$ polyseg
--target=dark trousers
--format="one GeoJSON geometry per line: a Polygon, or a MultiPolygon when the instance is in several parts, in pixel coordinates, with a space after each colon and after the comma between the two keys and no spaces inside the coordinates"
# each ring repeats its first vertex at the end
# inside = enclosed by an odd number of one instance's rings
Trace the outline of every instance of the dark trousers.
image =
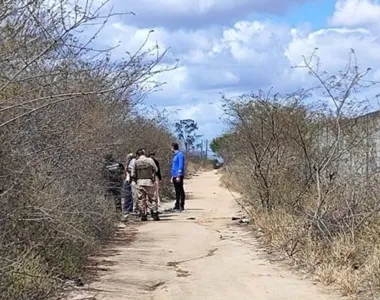
{"type": "Polygon", "coordinates": [[[176,196],[175,209],[184,209],[185,204],[185,200],[184,181],[184,176],[179,176],[180,180],[178,181],[177,182],[176,177],[173,178],[173,182],[175,190],[176,196]]]}
{"type": "Polygon", "coordinates": [[[122,202],[124,212],[133,212],[133,202],[132,191],[130,182],[126,182],[126,180],[123,184],[122,190],[122,194],[123,204],[122,202]]]}

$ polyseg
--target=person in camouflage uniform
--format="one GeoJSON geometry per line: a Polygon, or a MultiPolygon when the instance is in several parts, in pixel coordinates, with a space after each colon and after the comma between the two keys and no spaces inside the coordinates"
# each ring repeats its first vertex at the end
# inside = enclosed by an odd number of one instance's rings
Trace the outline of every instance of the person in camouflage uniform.
{"type": "Polygon", "coordinates": [[[136,182],[137,193],[138,199],[138,205],[142,221],[147,221],[148,211],[149,209],[154,220],[159,221],[157,199],[155,193],[155,175],[158,169],[155,163],[152,158],[146,157],[144,149],[139,149],[136,153],[137,158],[134,166],[132,169],[131,176],[136,182]]]}

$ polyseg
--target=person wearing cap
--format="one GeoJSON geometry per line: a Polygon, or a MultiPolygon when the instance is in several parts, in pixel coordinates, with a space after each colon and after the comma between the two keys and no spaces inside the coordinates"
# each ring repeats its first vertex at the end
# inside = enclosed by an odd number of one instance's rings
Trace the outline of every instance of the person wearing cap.
{"type": "Polygon", "coordinates": [[[123,164],[119,163],[112,154],[108,154],[103,158],[105,159],[103,169],[103,176],[106,181],[107,186],[106,190],[106,194],[107,198],[113,198],[117,210],[123,209],[121,204],[123,180],[124,172],[124,168],[123,164]]]}

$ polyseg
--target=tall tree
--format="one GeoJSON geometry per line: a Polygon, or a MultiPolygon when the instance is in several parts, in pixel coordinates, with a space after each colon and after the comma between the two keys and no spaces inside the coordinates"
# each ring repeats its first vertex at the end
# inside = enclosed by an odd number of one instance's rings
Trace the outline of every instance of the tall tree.
{"type": "Polygon", "coordinates": [[[176,121],[175,127],[175,131],[180,141],[184,144],[185,148],[185,152],[188,153],[190,149],[194,147],[197,140],[197,139],[202,136],[197,134],[198,126],[196,122],[194,120],[190,119],[184,119],[177,122],[176,121]]]}

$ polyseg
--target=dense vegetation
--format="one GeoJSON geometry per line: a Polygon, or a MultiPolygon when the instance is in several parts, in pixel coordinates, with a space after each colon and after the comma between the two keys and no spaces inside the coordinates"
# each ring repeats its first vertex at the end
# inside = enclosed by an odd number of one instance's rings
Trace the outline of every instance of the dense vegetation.
{"type": "Polygon", "coordinates": [[[0,87],[0,300],[24,299],[31,300],[53,298],[69,277],[80,275],[89,255],[114,234],[116,216],[113,204],[104,200],[104,184],[101,172],[104,154],[112,153],[123,162],[127,154],[141,147],[156,151],[164,169],[162,174],[168,174],[169,147],[173,137],[164,118],[153,111],[140,113],[139,104],[146,93],[155,89],[154,75],[165,70],[157,67],[164,54],[155,49],[145,51],[143,46],[137,53],[126,53],[124,60],[110,60],[111,49],[96,49],[91,45],[97,34],[85,40],[79,36],[81,31],[92,32],[92,26],[108,20],[113,15],[101,15],[101,7],[95,7],[91,1],[81,1],[84,6],[73,5],[74,1],[5,0],[0,7],[0,64],[1,68],[0,87]]]}
{"type": "Polygon", "coordinates": [[[329,74],[320,70],[315,56],[305,61],[304,67],[319,84],[315,90],[301,90],[285,96],[271,93],[261,93],[241,96],[237,99],[223,99],[230,131],[212,141],[211,147],[226,163],[224,181],[227,186],[241,192],[254,217],[255,225],[262,232],[264,241],[286,254],[298,264],[311,272],[321,281],[327,284],[338,284],[344,294],[356,294],[362,299],[366,296],[372,299],[378,299],[380,290],[380,233],[379,176],[378,137],[380,121],[378,113],[366,114],[368,102],[358,100],[357,92],[371,84],[364,78],[369,70],[362,72],[356,64],[355,56],[352,52],[347,68],[337,74],[329,74]]]}

